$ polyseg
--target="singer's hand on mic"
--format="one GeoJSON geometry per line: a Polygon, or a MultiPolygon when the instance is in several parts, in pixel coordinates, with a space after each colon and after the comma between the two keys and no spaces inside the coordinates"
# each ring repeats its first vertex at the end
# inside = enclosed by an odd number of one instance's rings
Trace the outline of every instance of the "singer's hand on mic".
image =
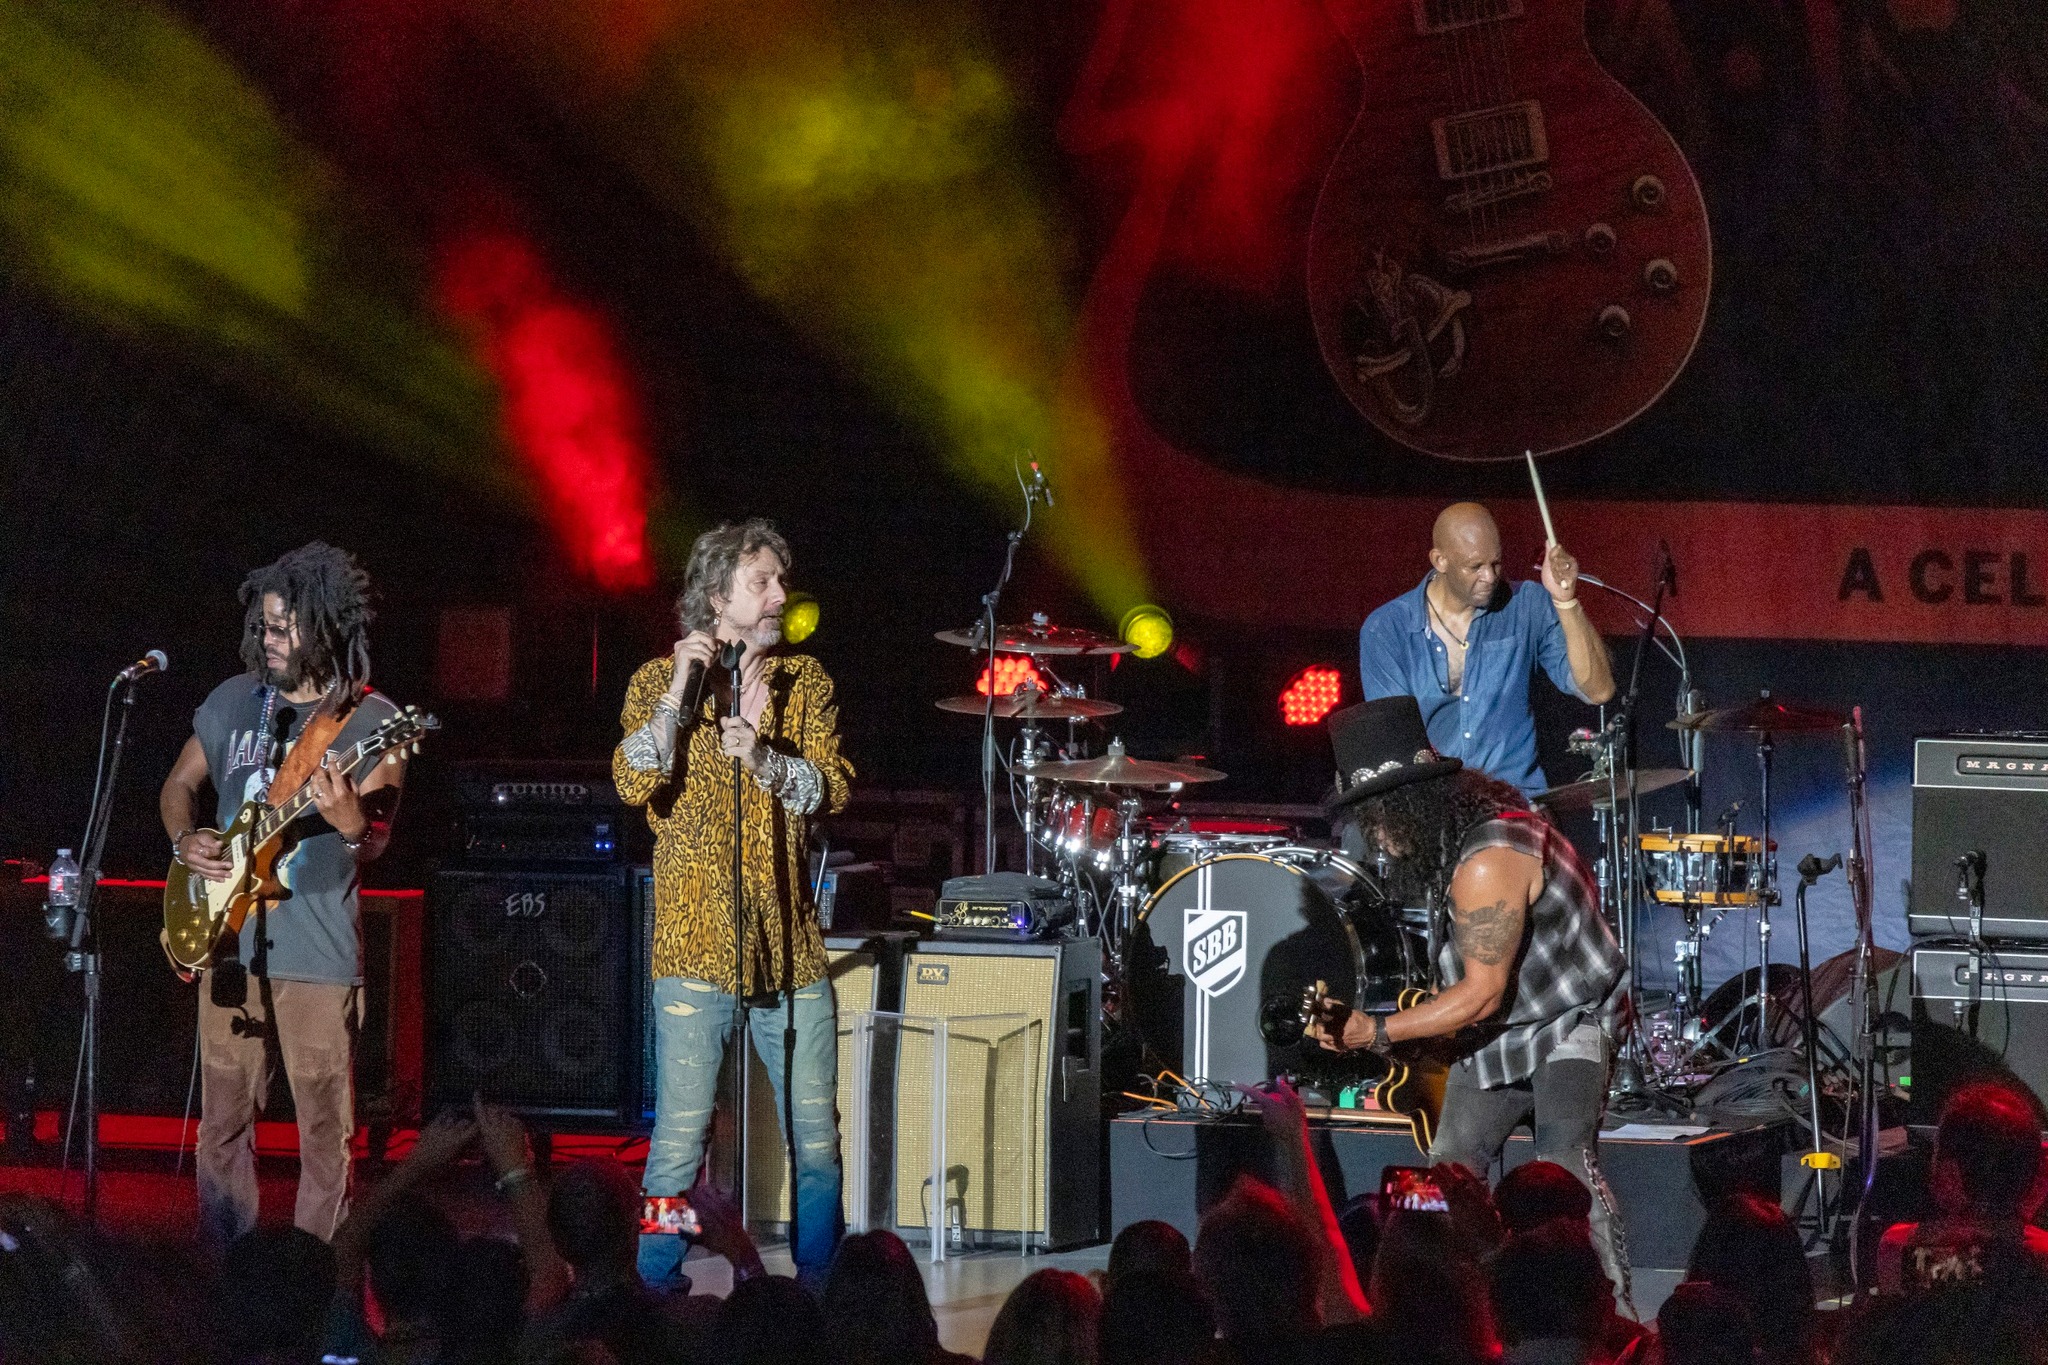
{"type": "Polygon", "coordinates": [[[1575,600],[1579,569],[1576,559],[1561,545],[1552,545],[1548,550],[1541,565],[1541,575],[1544,586],[1555,604],[1561,607],[1575,600]]]}
{"type": "Polygon", "coordinates": [[[747,772],[754,773],[758,771],[766,755],[766,750],[753,726],[740,717],[727,716],[720,719],[720,743],[722,752],[728,756],[738,758],[747,772]]]}
{"type": "Polygon", "coordinates": [[[704,631],[694,630],[676,643],[672,652],[673,674],[668,690],[669,699],[680,706],[693,663],[708,669],[712,667],[719,649],[719,643],[714,636],[704,631]]]}

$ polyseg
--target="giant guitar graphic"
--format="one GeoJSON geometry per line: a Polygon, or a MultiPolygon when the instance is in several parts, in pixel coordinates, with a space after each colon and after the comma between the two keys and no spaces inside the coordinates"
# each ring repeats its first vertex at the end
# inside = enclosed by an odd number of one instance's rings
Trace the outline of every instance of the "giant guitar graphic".
{"type": "Polygon", "coordinates": [[[1701,334],[1712,264],[1704,203],[1690,167],[1657,119],[1596,63],[1584,36],[1584,0],[1330,0],[1330,10],[1364,68],[1363,105],[1321,188],[1309,239],[1309,299],[1320,351],[1344,395],[1383,433],[1411,449],[1460,460],[1506,459],[1569,448],[1619,428],[1656,401],[1683,368],[1701,334]]]}

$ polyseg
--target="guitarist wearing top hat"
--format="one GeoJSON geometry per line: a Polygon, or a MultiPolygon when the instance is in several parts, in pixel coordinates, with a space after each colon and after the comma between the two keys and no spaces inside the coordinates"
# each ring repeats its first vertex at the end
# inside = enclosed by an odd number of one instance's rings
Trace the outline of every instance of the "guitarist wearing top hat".
{"type": "Polygon", "coordinates": [[[202,785],[213,787],[218,828],[226,830],[247,800],[279,804],[303,784],[315,808],[285,830],[274,876],[285,892],[248,917],[238,936],[223,932],[199,990],[201,1117],[196,1156],[202,1236],[217,1252],[257,1223],[254,1127],[277,1063],[284,1065],[296,1113],[301,1157],[295,1225],[330,1239],[347,1213],[353,1124],[352,1051],[361,1013],[362,969],[358,903],[359,865],[380,855],[388,842],[405,771],[395,752],[357,781],[341,765],[338,756],[396,713],[396,706],[368,687],[369,579],[348,553],[315,541],[250,574],[239,589],[245,612],[241,673],[215,688],[194,714],[194,729],[162,788],[159,810],[177,862],[213,882],[239,875],[233,856],[199,805],[202,785]],[[296,752],[310,728],[312,749],[296,752]]]}
{"type": "Polygon", "coordinates": [[[1437,991],[1391,1014],[1362,1013],[1323,999],[1310,1029],[1325,1048],[1387,1054],[1399,1044],[1442,1038],[1453,1057],[1430,1155],[1433,1164],[1455,1162],[1485,1176],[1518,1125],[1532,1125],[1537,1157],[1569,1168],[1593,1192],[1592,1228],[1604,1265],[1627,1297],[1626,1249],[1597,1159],[1597,1143],[1625,978],[1625,961],[1572,846],[1514,788],[1436,752],[1414,698],[1400,695],[1349,707],[1329,720],[1340,771],[1332,809],[1351,820],[1384,860],[1398,904],[1429,904],[1437,991]]]}

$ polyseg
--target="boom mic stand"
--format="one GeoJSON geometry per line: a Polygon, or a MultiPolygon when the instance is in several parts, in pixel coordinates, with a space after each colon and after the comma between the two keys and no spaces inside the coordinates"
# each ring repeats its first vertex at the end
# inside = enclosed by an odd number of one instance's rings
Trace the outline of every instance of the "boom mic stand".
{"type": "MultiPolygon", "coordinates": [[[[996,854],[994,776],[997,761],[994,722],[994,708],[996,701],[998,642],[998,606],[1013,572],[1015,554],[1032,524],[1032,510],[1041,495],[1034,484],[1026,482],[1019,468],[1015,473],[1024,498],[1024,515],[1022,525],[1007,534],[1003,564],[995,587],[982,598],[982,626],[987,646],[987,687],[983,718],[982,775],[984,811],[984,873],[994,874],[996,854]]],[[[1032,856],[1027,838],[1027,861],[1032,856]]]]}
{"type": "Polygon", "coordinates": [[[1876,1087],[1875,1031],[1877,1026],[1876,983],[1871,969],[1874,944],[1873,874],[1870,862],[1871,834],[1867,794],[1867,757],[1860,706],[1853,708],[1851,721],[1843,727],[1852,821],[1852,837],[1847,869],[1852,902],[1857,921],[1857,940],[1852,989],[1857,1011],[1854,1057],[1859,1087],[1859,1151],[1861,1163],[1861,1187],[1849,1237],[1852,1282],[1861,1287],[1862,1275],[1857,1246],[1874,1184],[1878,1157],[1879,1121],[1876,1087]]]}
{"type": "MultiPolygon", "coordinates": [[[[1616,847],[1625,862],[1618,880],[1621,887],[1620,944],[1630,976],[1631,996],[1639,996],[1636,934],[1641,892],[1641,871],[1633,850],[1637,825],[1636,758],[1636,707],[1639,700],[1642,662],[1653,638],[1673,571],[1668,546],[1660,545],[1660,560],[1653,598],[1635,643],[1627,688],[1615,720],[1626,776],[1627,842],[1616,847]]],[[[1632,1000],[1630,1027],[1615,1068],[1615,1093],[1637,1099],[1648,1091],[1644,1070],[1638,1000],[1632,1000]]]]}
{"type": "Polygon", "coordinates": [[[136,672],[127,669],[109,685],[109,707],[116,688],[121,689],[121,711],[102,784],[96,771],[94,801],[89,812],[87,834],[82,842],[80,883],[65,956],[66,969],[83,975],[84,1009],[70,1117],[67,1122],[62,1162],[67,1168],[82,1088],[85,1127],[83,1133],[84,1217],[88,1223],[96,1221],[99,1143],[98,1053],[101,994],[101,950],[93,920],[93,905],[110,824],[127,730],[135,698],[136,672]]]}
{"type": "MultiPolygon", "coordinates": [[[[734,954],[734,999],[732,1040],[727,1049],[734,1066],[734,1133],[733,1206],[738,1209],[742,1226],[748,1225],[747,1186],[750,1095],[749,1090],[750,1072],[747,1049],[750,1045],[748,1000],[745,990],[745,944],[743,832],[743,763],[736,754],[731,761],[733,829],[731,883],[734,954]]],[[[719,666],[730,671],[730,717],[740,718],[742,713],[741,659],[746,647],[742,642],[728,642],[721,647],[719,666]]]]}

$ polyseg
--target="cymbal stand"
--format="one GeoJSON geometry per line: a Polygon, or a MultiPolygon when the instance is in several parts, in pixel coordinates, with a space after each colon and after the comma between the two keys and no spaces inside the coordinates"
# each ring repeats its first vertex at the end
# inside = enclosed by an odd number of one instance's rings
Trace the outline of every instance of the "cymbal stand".
{"type": "MultiPolygon", "coordinates": [[[[1769,1023],[1770,1005],[1769,977],[1771,926],[1771,908],[1778,899],[1778,882],[1772,830],[1772,779],[1775,745],[1773,735],[1767,731],[1759,734],[1757,751],[1760,774],[1760,814],[1762,830],[1762,846],[1758,853],[1763,864],[1758,906],[1759,967],[1756,993],[1757,1019],[1754,1046],[1760,1051],[1771,1047],[1769,1023]]],[[[1742,1036],[1739,1028],[1736,1035],[1738,1045],[1742,1036]]]]}
{"type": "Polygon", "coordinates": [[[1036,874],[1038,836],[1037,825],[1037,783],[1035,769],[1041,757],[1040,747],[1041,733],[1034,720],[1026,720],[1020,729],[1021,751],[1015,765],[1022,772],[1023,794],[1022,808],[1018,815],[1024,838],[1024,873],[1028,876],[1036,874]]]}

